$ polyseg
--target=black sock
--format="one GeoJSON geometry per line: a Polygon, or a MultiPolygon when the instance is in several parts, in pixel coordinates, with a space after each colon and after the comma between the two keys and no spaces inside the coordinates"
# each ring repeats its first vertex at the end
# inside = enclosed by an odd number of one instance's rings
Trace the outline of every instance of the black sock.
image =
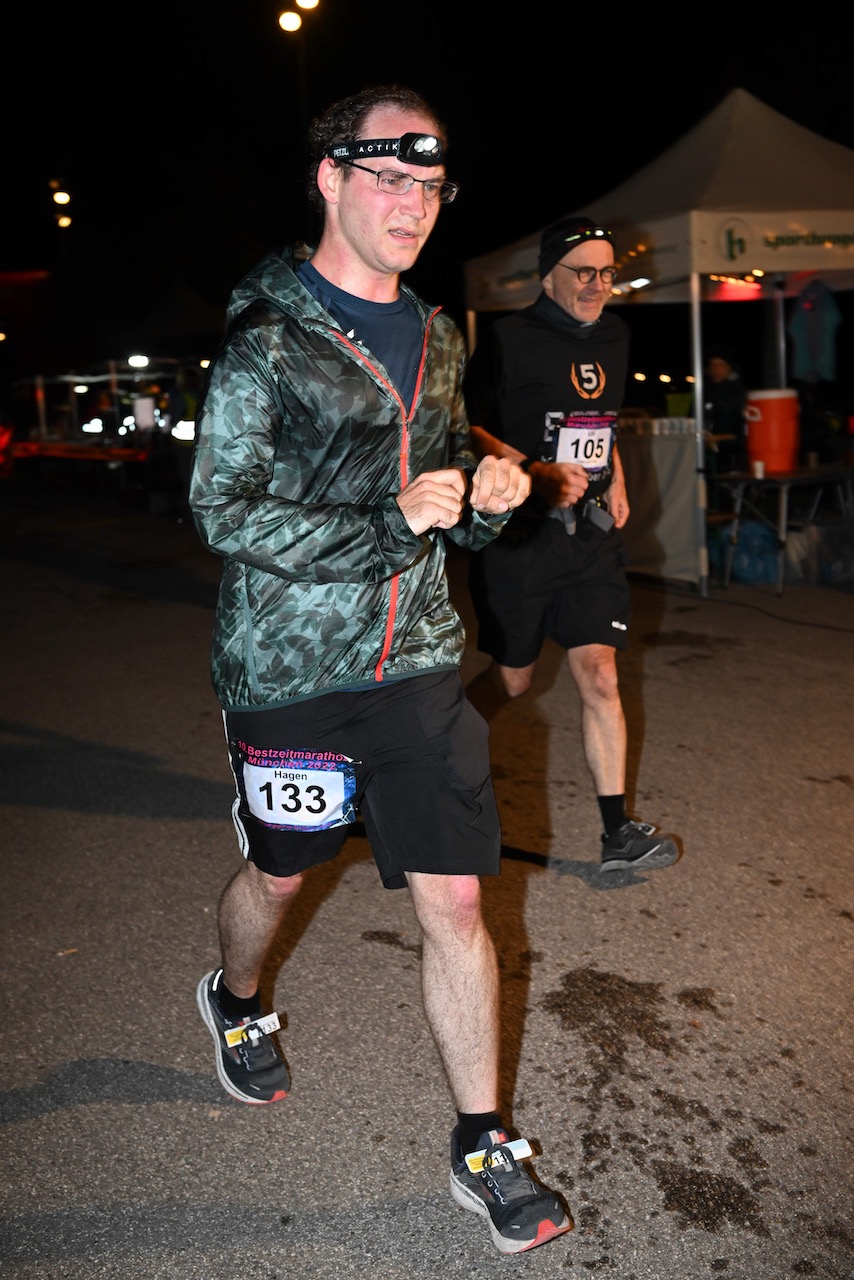
{"type": "Polygon", "coordinates": [[[257,991],[251,998],[242,998],[235,995],[229,990],[221,978],[215,995],[220,1008],[227,1018],[236,1022],[246,1017],[253,1018],[261,1016],[261,1007],[260,996],[257,991]]]}
{"type": "Polygon", "coordinates": [[[476,1150],[480,1149],[480,1140],[484,1133],[494,1129],[505,1130],[501,1117],[497,1112],[479,1113],[467,1113],[457,1112],[458,1125],[462,1154],[467,1155],[476,1150]]]}
{"type": "Polygon", "coordinates": [[[625,794],[613,796],[597,796],[604,830],[606,837],[619,830],[628,821],[625,809],[625,794]]]}

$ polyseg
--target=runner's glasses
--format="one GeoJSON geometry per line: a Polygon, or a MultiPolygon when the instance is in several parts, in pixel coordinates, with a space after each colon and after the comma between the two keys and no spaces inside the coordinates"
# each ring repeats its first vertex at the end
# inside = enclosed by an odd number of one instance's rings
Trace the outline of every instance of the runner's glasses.
{"type": "Polygon", "coordinates": [[[591,266],[576,268],[558,261],[557,265],[573,272],[577,275],[579,282],[583,285],[589,284],[598,274],[604,284],[612,285],[617,275],[617,267],[608,267],[597,269],[591,266]]]}
{"type": "Polygon", "coordinates": [[[337,163],[354,167],[372,175],[376,178],[378,190],[386,194],[403,195],[410,191],[414,183],[422,185],[425,198],[432,201],[437,199],[442,203],[452,203],[459,190],[459,184],[448,180],[440,179],[425,180],[416,178],[404,172],[387,169],[376,171],[352,160],[338,158],[337,163]]]}

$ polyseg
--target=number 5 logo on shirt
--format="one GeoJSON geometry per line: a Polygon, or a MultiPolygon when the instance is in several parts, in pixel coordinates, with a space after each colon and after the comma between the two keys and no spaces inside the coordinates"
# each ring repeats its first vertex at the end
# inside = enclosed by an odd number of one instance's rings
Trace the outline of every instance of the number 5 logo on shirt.
{"type": "Polygon", "coordinates": [[[603,394],[606,383],[606,378],[602,367],[598,362],[579,364],[572,362],[570,374],[572,384],[578,395],[584,399],[598,399],[603,394]]]}

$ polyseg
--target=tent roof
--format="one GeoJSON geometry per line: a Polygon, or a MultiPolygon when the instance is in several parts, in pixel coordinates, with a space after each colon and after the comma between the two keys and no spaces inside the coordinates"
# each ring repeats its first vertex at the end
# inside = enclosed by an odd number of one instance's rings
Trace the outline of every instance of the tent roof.
{"type": "MultiPolygon", "coordinates": [[[[725,297],[727,286],[710,286],[710,276],[763,270],[765,275],[748,296],[773,296],[780,278],[791,297],[816,275],[832,289],[854,288],[854,151],[826,139],[786,118],[742,89],[734,89],[704,119],[655,160],[601,198],[569,211],[588,215],[613,229],[622,252],[621,275],[648,276],[653,286],[613,298],[616,303],[688,301],[691,272],[701,273],[708,298],[725,297]]],[[[539,231],[464,264],[466,303],[470,319],[476,311],[511,309],[529,304],[541,290],[537,269],[539,231]]]]}
{"type": "Polygon", "coordinates": [[[795,123],[739,88],[731,91],[710,114],[649,165],[590,206],[591,216],[596,216],[600,205],[610,211],[623,210],[635,219],[659,217],[691,210],[726,211],[809,209],[854,209],[854,152],[795,123]]]}

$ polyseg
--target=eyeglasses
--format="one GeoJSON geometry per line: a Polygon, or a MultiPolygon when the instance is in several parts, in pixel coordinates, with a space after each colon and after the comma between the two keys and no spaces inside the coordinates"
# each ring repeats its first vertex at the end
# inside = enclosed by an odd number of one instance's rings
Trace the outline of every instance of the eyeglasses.
{"type": "Polygon", "coordinates": [[[338,158],[337,163],[357,168],[376,177],[378,190],[386,194],[403,195],[410,191],[414,183],[422,185],[425,198],[432,201],[437,199],[442,203],[452,203],[459,190],[459,184],[443,179],[419,179],[401,171],[385,169],[377,171],[348,159],[338,158]]]}
{"type": "Polygon", "coordinates": [[[617,275],[617,267],[608,267],[597,269],[591,266],[576,268],[558,261],[557,265],[575,273],[578,278],[580,284],[585,285],[591,283],[597,274],[604,284],[612,285],[617,275]]]}

